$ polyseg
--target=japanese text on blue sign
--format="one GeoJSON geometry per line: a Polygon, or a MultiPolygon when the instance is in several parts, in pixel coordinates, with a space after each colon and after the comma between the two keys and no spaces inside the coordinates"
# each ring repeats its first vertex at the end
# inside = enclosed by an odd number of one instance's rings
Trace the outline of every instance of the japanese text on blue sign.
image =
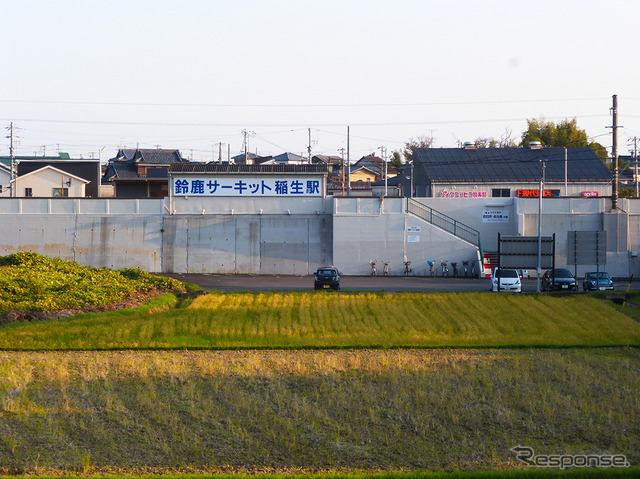
{"type": "Polygon", "coordinates": [[[254,177],[216,177],[173,177],[172,192],[174,196],[222,196],[245,197],[285,197],[324,196],[321,190],[322,180],[316,177],[297,177],[293,178],[277,177],[258,178],[254,177]]]}

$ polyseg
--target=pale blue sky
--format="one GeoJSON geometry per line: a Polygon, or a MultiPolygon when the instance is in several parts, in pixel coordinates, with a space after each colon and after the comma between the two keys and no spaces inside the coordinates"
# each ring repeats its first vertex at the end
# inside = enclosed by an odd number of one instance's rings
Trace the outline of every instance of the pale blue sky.
{"type": "MultiPolygon", "coordinates": [[[[306,151],[309,127],[314,141],[313,153],[335,155],[346,145],[346,125],[351,125],[351,160],[384,146],[391,152],[413,136],[434,136],[434,147],[453,147],[460,141],[490,136],[499,138],[507,127],[518,141],[528,118],[563,119],[577,117],[579,125],[604,145],[611,146],[609,110],[613,93],[619,96],[620,154],[627,154],[627,138],[640,135],[640,60],[638,53],[640,1],[513,1],[321,0],[232,0],[2,1],[3,72],[0,76],[0,125],[7,126],[13,120],[21,139],[16,154],[53,153],[59,148],[74,155],[112,157],[119,146],[177,148],[196,159],[217,160],[219,140],[235,155],[242,150],[242,129],[255,131],[249,148],[261,154],[277,154],[285,150],[300,154],[306,151]]],[[[9,141],[2,139],[0,154],[8,154],[9,141]]]]}

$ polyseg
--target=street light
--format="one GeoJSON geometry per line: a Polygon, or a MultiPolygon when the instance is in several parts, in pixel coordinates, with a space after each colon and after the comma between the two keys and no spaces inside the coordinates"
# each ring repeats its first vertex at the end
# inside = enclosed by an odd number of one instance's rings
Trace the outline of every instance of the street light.
{"type": "Polygon", "coordinates": [[[414,190],[414,162],[412,161],[410,161],[411,171],[411,186],[410,184],[411,189],[410,193],[410,197],[413,198],[414,190]]]}
{"type": "Polygon", "coordinates": [[[410,176],[405,175],[405,179],[410,180],[410,187],[411,189],[409,197],[412,198],[413,196],[413,161],[409,161],[408,163],[409,163],[411,169],[410,172],[410,176]]]}
{"type": "Polygon", "coordinates": [[[540,180],[539,201],[538,224],[538,246],[537,279],[536,292],[539,293],[541,292],[541,281],[540,279],[542,271],[542,266],[541,261],[542,255],[541,246],[542,242],[541,237],[541,229],[542,207],[542,200],[544,192],[544,185],[546,164],[546,160],[544,158],[541,160],[542,166],[542,175],[540,180]]]}

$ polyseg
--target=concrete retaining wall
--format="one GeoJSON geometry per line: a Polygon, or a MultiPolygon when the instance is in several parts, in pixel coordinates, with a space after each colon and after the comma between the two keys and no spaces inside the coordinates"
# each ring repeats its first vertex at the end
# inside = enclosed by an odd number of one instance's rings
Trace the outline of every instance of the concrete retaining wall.
{"type": "MultiPolygon", "coordinates": [[[[475,259],[476,248],[405,212],[405,198],[347,198],[269,199],[167,199],[70,199],[14,198],[0,199],[0,254],[29,251],[76,261],[82,264],[116,269],[133,266],[153,272],[185,272],[263,274],[308,274],[321,265],[334,264],[346,274],[370,274],[369,260],[376,260],[379,273],[385,260],[389,262],[391,274],[402,274],[405,258],[410,261],[414,274],[428,274],[427,260],[458,262],[475,259]]],[[[640,200],[620,200],[618,211],[612,212],[608,198],[570,199],[556,198],[543,201],[542,231],[545,236],[556,232],[557,266],[567,265],[567,230],[603,230],[607,232],[608,251],[606,269],[615,276],[640,275],[640,200]]],[[[485,251],[497,251],[497,234],[538,235],[538,201],[534,199],[502,198],[475,199],[419,198],[420,202],[480,231],[485,251]],[[487,208],[507,211],[510,220],[503,223],[484,223],[483,213],[487,208]]],[[[588,265],[577,268],[579,276],[594,267],[588,265]]]]}

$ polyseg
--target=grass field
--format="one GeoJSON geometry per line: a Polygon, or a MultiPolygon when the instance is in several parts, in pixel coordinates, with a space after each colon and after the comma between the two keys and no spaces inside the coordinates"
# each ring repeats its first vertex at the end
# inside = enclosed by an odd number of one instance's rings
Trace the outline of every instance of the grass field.
{"type": "MultiPolygon", "coordinates": [[[[356,292],[210,293],[188,301],[168,292],[134,309],[78,315],[66,319],[2,324],[0,332],[0,474],[50,474],[162,474],[174,479],[192,479],[175,473],[254,473],[303,474],[322,472],[321,477],[356,479],[384,470],[377,478],[401,479],[438,477],[414,471],[497,471],[498,477],[556,477],[556,471],[523,470],[510,447],[528,445],[538,454],[624,454],[634,466],[640,459],[640,310],[612,305],[598,294],[565,296],[474,293],[363,293],[356,292]]],[[[0,310],[2,320],[42,319],[59,308],[106,307],[110,301],[130,301],[141,293],[163,290],[181,291],[184,286],[131,269],[118,272],[84,267],[27,253],[0,260],[0,310]]],[[[575,471],[561,477],[624,477],[639,470],[575,471]]],[[[640,303],[640,294],[631,293],[631,302],[640,303]]]]}
{"type": "Polygon", "coordinates": [[[88,314],[65,320],[5,325],[0,327],[0,349],[26,350],[59,350],[227,348],[286,348],[505,347],[537,346],[552,347],[581,346],[640,346],[640,323],[605,302],[586,295],[565,296],[535,295],[500,295],[489,293],[349,293],[327,294],[323,292],[257,293],[213,293],[199,297],[190,303],[179,303],[173,295],[164,295],[143,307],[114,313],[88,314]]]}
{"type": "Polygon", "coordinates": [[[63,469],[90,472],[166,472],[190,468],[205,472],[226,471],[400,470],[499,469],[517,466],[511,447],[527,444],[540,454],[588,453],[593,454],[625,454],[632,465],[640,461],[640,351],[634,348],[599,349],[449,350],[242,351],[0,352],[0,455],[5,472],[44,472],[63,469]]]}

